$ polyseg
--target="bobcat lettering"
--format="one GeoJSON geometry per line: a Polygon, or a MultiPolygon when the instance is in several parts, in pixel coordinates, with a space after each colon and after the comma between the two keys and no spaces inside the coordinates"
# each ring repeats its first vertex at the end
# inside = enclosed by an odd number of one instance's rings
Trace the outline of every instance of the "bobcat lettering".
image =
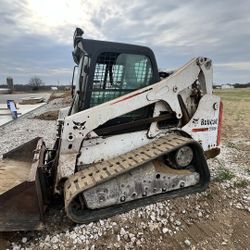
{"type": "Polygon", "coordinates": [[[201,119],[201,125],[217,125],[218,121],[218,119],[201,119]]]}

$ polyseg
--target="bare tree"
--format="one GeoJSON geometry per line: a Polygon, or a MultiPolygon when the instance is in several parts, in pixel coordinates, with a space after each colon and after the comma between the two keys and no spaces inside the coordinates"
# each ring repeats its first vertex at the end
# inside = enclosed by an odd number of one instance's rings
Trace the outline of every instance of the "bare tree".
{"type": "Polygon", "coordinates": [[[32,77],[29,81],[29,85],[32,86],[32,90],[39,90],[40,87],[44,85],[44,82],[39,78],[35,76],[36,77],[32,77]]]}

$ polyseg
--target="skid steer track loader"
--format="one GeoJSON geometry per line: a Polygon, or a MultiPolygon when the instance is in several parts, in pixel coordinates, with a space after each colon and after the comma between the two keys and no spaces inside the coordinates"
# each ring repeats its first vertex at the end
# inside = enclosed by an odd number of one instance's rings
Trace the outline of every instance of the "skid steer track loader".
{"type": "Polygon", "coordinates": [[[83,39],[83,31],[77,27],[73,40],[74,47],[73,58],[76,64],[73,72],[72,85],[72,93],[73,99],[71,107],[60,110],[58,122],[58,135],[53,149],[47,149],[41,137],[37,138],[5,154],[0,163],[0,231],[31,230],[42,228],[43,213],[55,195],[59,195],[64,200],[66,215],[76,223],[84,223],[108,217],[141,206],[169,198],[201,191],[208,186],[210,176],[206,161],[210,157],[215,157],[219,152],[221,122],[222,116],[222,104],[219,97],[212,95],[212,61],[204,57],[194,58],[182,67],[172,72],[159,72],[153,52],[148,47],[102,41],[83,39]]]}

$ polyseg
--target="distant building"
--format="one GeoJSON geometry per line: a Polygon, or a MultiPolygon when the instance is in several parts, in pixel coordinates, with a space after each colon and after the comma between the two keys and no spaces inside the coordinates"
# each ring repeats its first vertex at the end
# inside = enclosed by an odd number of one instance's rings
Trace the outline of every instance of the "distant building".
{"type": "Polygon", "coordinates": [[[10,90],[11,94],[13,92],[14,88],[13,78],[11,77],[7,77],[6,80],[7,85],[9,90],[10,90]]]}
{"type": "Polygon", "coordinates": [[[234,87],[234,86],[229,84],[225,84],[221,86],[221,89],[233,89],[234,87]]]}
{"type": "Polygon", "coordinates": [[[56,87],[51,87],[51,90],[55,91],[58,90],[58,87],[54,86],[56,87]]]}

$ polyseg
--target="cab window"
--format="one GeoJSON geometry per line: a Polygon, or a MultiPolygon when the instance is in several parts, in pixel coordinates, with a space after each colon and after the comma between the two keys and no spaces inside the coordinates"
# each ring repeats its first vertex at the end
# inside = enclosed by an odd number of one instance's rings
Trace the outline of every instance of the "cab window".
{"type": "Polygon", "coordinates": [[[151,62],[149,58],[144,55],[135,54],[119,53],[109,52],[105,52],[98,55],[97,62],[95,68],[94,75],[92,91],[91,92],[90,107],[103,103],[130,92],[144,87],[153,83],[153,75],[151,62]]]}

